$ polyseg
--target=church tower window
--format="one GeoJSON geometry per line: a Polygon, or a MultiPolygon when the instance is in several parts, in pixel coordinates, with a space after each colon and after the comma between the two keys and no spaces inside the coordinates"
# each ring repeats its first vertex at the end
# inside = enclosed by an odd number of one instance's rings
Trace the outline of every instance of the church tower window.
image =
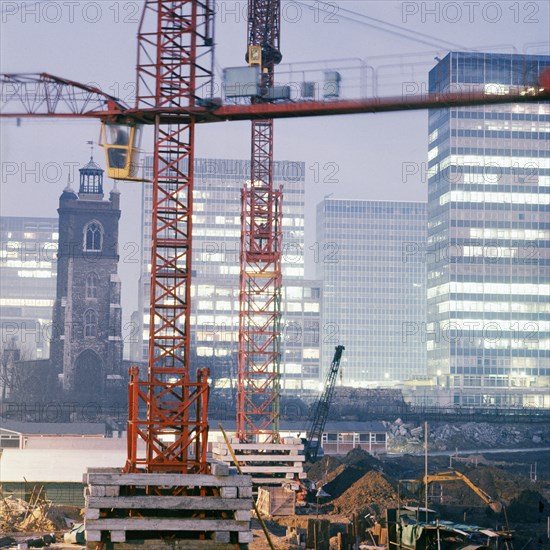
{"type": "Polygon", "coordinates": [[[102,249],[103,228],[99,222],[94,221],[87,224],[85,229],[84,236],[84,249],[90,251],[101,251],[102,249]]]}
{"type": "Polygon", "coordinates": [[[90,309],[85,312],[84,317],[84,336],[87,338],[93,338],[97,337],[97,315],[96,311],[90,309]]]}

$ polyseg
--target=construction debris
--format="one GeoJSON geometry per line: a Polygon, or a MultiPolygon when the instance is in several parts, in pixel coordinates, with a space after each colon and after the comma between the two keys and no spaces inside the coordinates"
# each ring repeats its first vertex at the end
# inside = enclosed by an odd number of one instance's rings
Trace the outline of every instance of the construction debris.
{"type": "MultiPolygon", "coordinates": [[[[550,441],[550,426],[546,426],[527,424],[516,424],[482,423],[469,422],[461,424],[430,423],[428,446],[430,450],[437,451],[453,450],[457,448],[465,449],[484,448],[495,448],[510,449],[523,447],[548,446],[550,441]]],[[[421,453],[424,446],[424,438],[423,427],[417,424],[405,423],[399,418],[393,422],[384,422],[388,432],[388,451],[394,453],[421,453]]]]}
{"type": "Polygon", "coordinates": [[[59,513],[59,507],[53,506],[51,502],[43,499],[33,499],[29,502],[12,496],[0,499],[0,532],[6,533],[25,532],[52,532],[61,529],[65,529],[66,525],[64,515],[59,513]]]}

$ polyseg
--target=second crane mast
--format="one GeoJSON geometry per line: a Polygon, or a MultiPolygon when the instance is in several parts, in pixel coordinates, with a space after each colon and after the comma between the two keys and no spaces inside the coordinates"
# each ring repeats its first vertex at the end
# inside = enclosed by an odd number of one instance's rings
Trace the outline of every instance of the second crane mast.
{"type": "MultiPolygon", "coordinates": [[[[273,119],[252,120],[252,137],[250,179],[242,191],[242,205],[239,333],[237,399],[237,435],[243,441],[258,442],[258,438],[265,442],[278,441],[279,422],[281,292],[282,288],[282,188],[275,190],[273,184],[273,119]]],[[[274,68],[282,59],[279,47],[280,37],[280,0],[248,0],[248,24],[247,61],[252,65],[259,65],[261,77],[260,94],[253,102],[267,101],[268,92],[274,82],[274,68]]]]}

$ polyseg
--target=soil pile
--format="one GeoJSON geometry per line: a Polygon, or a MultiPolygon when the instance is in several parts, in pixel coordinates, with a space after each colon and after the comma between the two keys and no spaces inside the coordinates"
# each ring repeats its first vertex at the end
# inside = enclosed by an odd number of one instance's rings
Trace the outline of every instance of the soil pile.
{"type": "Polygon", "coordinates": [[[358,467],[366,471],[374,470],[381,471],[383,470],[383,463],[378,459],[361,448],[353,448],[343,459],[343,463],[352,466],[358,467]]]}
{"type": "Polygon", "coordinates": [[[382,470],[382,462],[364,450],[356,448],[351,451],[342,459],[342,463],[339,465],[327,475],[324,481],[323,490],[327,492],[333,499],[340,497],[345,492],[368,472],[382,470]]]}
{"type": "Polygon", "coordinates": [[[327,482],[328,478],[336,469],[342,465],[342,462],[339,458],[331,456],[326,456],[308,467],[306,466],[305,470],[306,470],[308,479],[322,484],[327,482]]]}
{"type": "Polygon", "coordinates": [[[331,502],[334,507],[334,513],[349,515],[355,512],[362,513],[367,510],[373,512],[377,515],[381,515],[381,511],[389,507],[396,507],[398,502],[397,491],[388,477],[380,471],[370,471],[361,477],[340,496],[331,502]]]}
{"type": "Polygon", "coordinates": [[[531,490],[524,490],[515,498],[511,502],[507,509],[508,517],[512,519],[516,522],[533,523],[541,522],[546,516],[550,508],[550,503],[539,492],[531,490]]]}

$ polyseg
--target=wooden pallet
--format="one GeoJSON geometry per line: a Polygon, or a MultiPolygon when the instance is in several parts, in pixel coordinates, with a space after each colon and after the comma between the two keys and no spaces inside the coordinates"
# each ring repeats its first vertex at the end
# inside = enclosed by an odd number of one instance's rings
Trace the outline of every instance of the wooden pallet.
{"type": "Polygon", "coordinates": [[[153,539],[158,548],[162,548],[162,538],[168,538],[187,542],[181,548],[220,548],[224,545],[245,545],[252,540],[251,521],[252,497],[252,480],[250,476],[238,475],[236,470],[223,463],[213,463],[212,467],[213,475],[161,473],[124,473],[119,469],[90,469],[84,474],[85,492],[85,525],[87,548],[95,548],[99,542],[110,543],[115,550],[126,550],[137,543],[129,539],[153,539]],[[174,496],[173,489],[178,489],[178,493],[174,496]],[[167,494],[159,495],[159,490],[167,494]]]}

